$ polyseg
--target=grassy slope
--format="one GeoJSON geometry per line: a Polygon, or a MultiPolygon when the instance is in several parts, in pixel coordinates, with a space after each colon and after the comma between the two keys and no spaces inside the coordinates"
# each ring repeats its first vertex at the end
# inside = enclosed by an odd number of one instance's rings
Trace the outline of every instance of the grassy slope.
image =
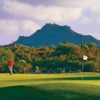
{"type": "Polygon", "coordinates": [[[27,99],[36,100],[80,100],[78,99],[85,100],[99,100],[100,98],[100,74],[94,73],[83,73],[77,74],[78,73],[74,74],[18,74],[11,76],[8,74],[0,74],[0,100],[29,100],[27,99]]]}

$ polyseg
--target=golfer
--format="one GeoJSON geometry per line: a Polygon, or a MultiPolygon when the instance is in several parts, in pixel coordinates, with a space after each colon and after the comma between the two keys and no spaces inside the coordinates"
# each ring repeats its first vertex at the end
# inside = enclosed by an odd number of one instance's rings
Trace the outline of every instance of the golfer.
{"type": "Polygon", "coordinates": [[[13,68],[13,62],[10,57],[7,63],[10,73],[10,75],[13,75],[13,70],[12,72],[13,68]]]}

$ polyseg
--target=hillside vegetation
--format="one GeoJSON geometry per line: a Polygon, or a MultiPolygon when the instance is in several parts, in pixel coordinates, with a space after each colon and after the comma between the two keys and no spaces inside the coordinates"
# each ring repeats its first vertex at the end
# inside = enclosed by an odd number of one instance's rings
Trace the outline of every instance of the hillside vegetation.
{"type": "Polygon", "coordinates": [[[14,73],[58,73],[75,72],[81,72],[79,71],[89,72],[93,72],[95,71],[100,72],[100,46],[98,46],[93,43],[86,45],[85,43],[81,46],[80,46],[73,44],[65,43],[63,44],[59,44],[59,46],[55,47],[54,45],[46,46],[42,46],[37,48],[35,47],[31,47],[15,44],[8,46],[0,47],[0,72],[8,72],[7,65],[7,61],[9,57],[13,59],[14,61],[14,69],[13,67],[14,73]],[[83,55],[89,56],[87,61],[83,61],[83,55]],[[82,66],[84,67],[82,71],[82,69],[82,66]]]}

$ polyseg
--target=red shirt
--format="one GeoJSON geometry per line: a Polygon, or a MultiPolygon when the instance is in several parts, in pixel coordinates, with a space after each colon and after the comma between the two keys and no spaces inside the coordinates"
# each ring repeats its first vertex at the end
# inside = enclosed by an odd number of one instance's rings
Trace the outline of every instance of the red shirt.
{"type": "Polygon", "coordinates": [[[7,64],[8,66],[12,66],[13,65],[13,61],[12,60],[8,60],[7,64]]]}

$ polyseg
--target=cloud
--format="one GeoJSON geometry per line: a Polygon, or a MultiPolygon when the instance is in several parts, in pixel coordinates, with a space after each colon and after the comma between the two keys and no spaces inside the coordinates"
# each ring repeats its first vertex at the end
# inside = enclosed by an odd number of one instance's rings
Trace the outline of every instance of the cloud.
{"type": "Polygon", "coordinates": [[[18,24],[17,26],[18,22],[15,20],[11,21],[13,20],[0,20],[0,32],[5,33],[9,32],[9,35],[14,35],[12,33],[18,32],[19,28],[18,24]]]}
{"type": "Polygon", "coordinates": [[[9,13],[11,13],[14,17],[14,15],[18,17],[19,18],[23,18],[34,19],[40,21],[69,21],[76,20],[82,15],[82,11],[81,7],[75,7],[77,8],[73,7],[61,7],[54,5],[56,6],[48,6],[48,7],[43,5],[33,6],[26,3],[23,3],[21,2],[8,0],[8,2],[7,0],[4,4],[4,10],[8,12],[9,13]]]}
{"type": "Polygon", "coordinates": [[[99,6],[100,4],[100,0],[56,0],[56,4],[62,6],[67,6],[72,7],[70,6],[75,7],[79,6],[80,8],[80,6],[83,7],[92,7],[99,6]]]}
{"type": "Polygon", "coordinates": [[[100,24],[100,19],[99,20],[98,18],[97,23],[100,24]]]}
{"type": "Polygon", "coordinates": [[[99,4],[100,6],[100,1],[98,0],[83,0],[85,1],[81,0],[54,0],[52,4],[51,1],[48,1],[48,5],[47,6],[47,1],[45,4],[44,0],[43,0],[43,4],[40,0],[34,1],[33,4],[31,0],[26,1],[28,0],[5,0],[3,9],[8,13],[12,14],[10,15],[17,17],[15,18],[24,19],[29,19],[39,21],[54,22],[58,22],[73,21],[77,20],[83,16],[84,18],[84,14],[87,8],[92,16],[94,12],[95,14],[95,15],[99,13],[100,9],[99,4]],[[36,3],[38,5],[33,5],[36,3]],[[31,2],[31,4],[29,3],[27,2],[31,2]]]}
{"type": "Polygon", "coordinates": [[[20,29],[24,34],[24,36],[28,36],[35,32],[37,29],[40,29],[40,26],[36,23],[31,20],[23,20],[19,22],[20,29]]]}
{"type": "Polygon", "coordinates": [[[53,4],[52,2],[51,4],[52,0],[47,2],[49,3],[47,4],[48,3],[44,1],[46,0],[34,0],[36,1],[27,0],[29,1],[25,0],[4,0],[4,10],[9,13],[13,16],[17,16],[17,18],[23,18],[21,19],[26,18],[41,21],[53,21],[57,22],[58,20],[58,22],[65,21],[73,21],[78,19],[83,16],[82,15],[87,8],[90,12],[91,10],[91,14],[95,12],[97,14],[99,13],[100,9],[100,0],[53,0],[53,4]]]}
{"type": "Polygon", "coordinates": [[[92,24],[93,22],[93,20],[86,16],[82,19],[82,23],[87,24],[92,24]]]}
{"type": "Polygon", "coordinates": [[[15,41],[19,36],[20,35],[28,36],[35,32],[36,30],[40,28],[40,26],[31,20],[0,20],[0,38],[1,42],[0,44],[4,43],[2,44],[7,44],[11,42],[11,41],[15,41]]]}
{"type": "Polygon", "coordinates": [[[91,11],[96,12],[98,12],[100,10],[100,6],[95,6],[91,8],[91,11]]]}
{"type": "Polygon", "coordinates": [[[10,35],[14,35],[15,33],[19,33],[20,31],[20,29],[23,33],[26,32],[24,33],[31,32],[32,33],[36,31],[36,29],[39,29],[40,27],[40,26],[31,20],[0,20],[0,32],[4,32],[5,33],[9,32],[10,35]]]}

